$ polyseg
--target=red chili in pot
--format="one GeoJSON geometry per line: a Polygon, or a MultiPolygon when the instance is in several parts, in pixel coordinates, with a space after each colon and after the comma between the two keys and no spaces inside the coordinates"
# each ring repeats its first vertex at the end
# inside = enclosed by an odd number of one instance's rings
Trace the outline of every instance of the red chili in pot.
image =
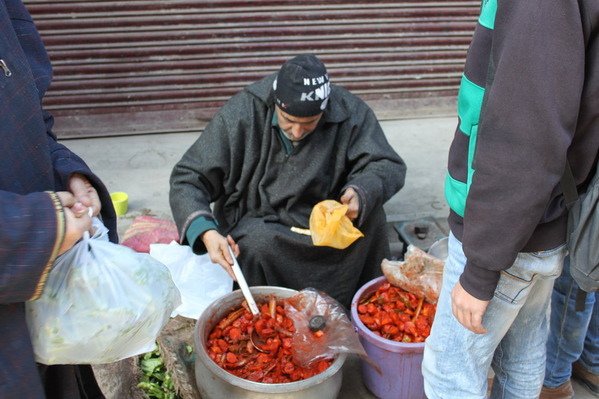
{"type": "Polygon", "coordinates": [[[385,282],[373,294],[365,298],[361,299],[357,308],[360,319],[371,331],[380,336],[387,339],[400,342],[423,342],[428,337],[436,310],[436,306],[427,302],[411,293],[385,282]]]}
{"type": "Polygon", "coordinates": [[[219,321],[209,335],[207,343],[208,354],[220,367],[241,378],[262,383],[285,383],[297,381],[309,378],[326,370],[334,360],[322,360],[317,362],[310,368],[300,367],[293,362],[292,355],[292,337],[295,330],[292,320],[286,316],[283,303],[271,297],[268,303],[259,304],[260,314],[255,318],[245,306],[233,311],[219,321]]]}

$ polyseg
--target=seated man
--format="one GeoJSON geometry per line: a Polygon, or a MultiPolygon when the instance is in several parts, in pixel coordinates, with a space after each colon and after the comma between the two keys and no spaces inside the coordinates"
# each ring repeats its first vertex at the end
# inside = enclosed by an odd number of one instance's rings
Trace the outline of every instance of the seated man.
{"type": "Polygon", "coordinates": [[[212,261],[219,264],[232,275],[228,245],[233,249],[249,285],[269,285],[300,289],[311,287],[324,291],[348,307],[355,292],[362,284],[381,274],[380,263],[389,253],[383,204],[403,186],[406,165],[388,143],[373,112],[364,102],[341,87],[330,84],[325,65],[313,55],[300,55],[286,62],[278,72],[250,85],[230,99],[217,113],[201,135],[175,166],[170,179],[170,204],[183,244],[188,243],[196,253],[208,253],[212,261]],[[344,250],[314,246],[309,236],[292,231],[290,227],[307,228],[311,211],[315,204],[326,199],[335,199],[349,206],[347,215],[365,235],[344,250]]]}

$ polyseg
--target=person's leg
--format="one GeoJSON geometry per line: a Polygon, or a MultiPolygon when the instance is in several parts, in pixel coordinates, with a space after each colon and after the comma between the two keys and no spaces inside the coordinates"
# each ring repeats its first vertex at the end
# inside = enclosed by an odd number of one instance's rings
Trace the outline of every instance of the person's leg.
{"type": "Polygon", "coordinates": [[[583,351],[580,357],[580,362],[585,368],[585,369],[594,374],[599,375],[599,292],[587,294],[587,307],[592,301],[592,311],[588,329],[585,338],[583,351]]]}
{"type": "Polygon", "coordinates": [[[554,280],[559,274],[562,265],[564,249],[560,248],[538,254],[520,253],[513,266],[503,274],[494,296],[501,297],[503,301],[514,301],[522,303],[518,315],[496,349],[492,364],[495,376],[490,398],[537,398],[542,387],[546,355],[546,343],[548,327],[549,306],[554,280]],[[520,280],[515,284],[505,284],[508,275],[510,279],[520,280]],[[523,287],[524,291],[518,292],[518,287],[523,287]]]}
{"type": "Polygon", "coordinates": [[[450,233],[448,244],[448,256],[444,268],[442,285],[435,316],[430,336],[426,339],[423,357],[422,369],[424,380],[425,393],[429,399],[444,398],[448,392],[452,392],[452,396],[463,398],[485,398],[486,394],[487,374],[494,350],[516,314],[506,315],[502,324],[506,327],[502,329],[489,328],[486,316],[483,324],[488,328],[489,333],[484,335],[478,335],[471,332],[462,326],[453,315],[451,307],[451,292],[458,280],[464,269],[466,258],[463,253],[461,243],[450,233]]]}
{"type": "MultiPolygon", "coordinates": [[[[575,310],[578,286],[570,275],[568,256],[564,262],[564,268],[560,277],[556,280],[552,294],[550,328],[546,349],[547,353],[546,370],[544,382],[544,386],[551,388],[559,387],[570,379],[572,371],[572,364],[581,356],[585,341],[585,337],[593,309],[594,294],[587,295],[585,307],[582,311],[575,310]]],[[[592,358],[599,355],[593,354],[588,358],[592,363],[592,358]]],[[[595,346],[599,337],[595,336],[595,346]]]]}
{"type": "Polygon", "coordinates": [[[585,385],[594,393],[599,394],[599,292],[586,294],[586,307],[592,306],[592,311],[589,324],[584,341],[584,347],[580,358],[573,366],[572,376],[585,385]]]}
{"type": "MultiPolygon", "coordinates": [[[[486,398],[487,373],[497,347],[529,298],[529,294],[539,280],[544,280],[538,273],[551,279],[558,275],[562,265],[564,249],[560,249],[541,254],[520,254],[513,267],[502,273],[495,296],[489,304],[482,322],[489,333],[483,334],[474,334],[460,325],[452,314],[450,293],[463,271],[466,260],[460,242],[450,234],[449,245],[449,256],[445,266],[442,288],[431,333],[425,344],[422,369],[424,377],[425,391],[429,399],[442,398],[447,396],[447,392],[452,392],[452,396],[463,398],[486,398]]],[[[511,388],[520,386],[520,381],[539,380],[534,384],[539,387],[533,389],[538,396],[544,371],[542,366],[532,370],[515,370],[512,365],[528,359],[530,355],[528,347],[512,340],[511,344],[519,346],[504,350],[504,367],[500,372],[504,375],[498,388],[505,391],[508,380],[511,388]],[[515,372],[523,372],[525,377],[512,377],[515,372]]],[[[527,314],[548,304],[547,298],[532,301],[525,313],[527,314]]],[[[514,331],[510,333],[514,337],[529,333],[528,329],[524,331],[514,331]]],[[[525,392],[520,396],[513,397],[537,398],[525,392]]],[[[542,338],[542,351],[538,351],[544,357],[545,338],[542,338]]],[[[538,291],[546,291],[548,296],[551,288],[539,287],[538,291]]],[[[518,328],[523,328],[522,323],[517,323],[518,328]]]]}

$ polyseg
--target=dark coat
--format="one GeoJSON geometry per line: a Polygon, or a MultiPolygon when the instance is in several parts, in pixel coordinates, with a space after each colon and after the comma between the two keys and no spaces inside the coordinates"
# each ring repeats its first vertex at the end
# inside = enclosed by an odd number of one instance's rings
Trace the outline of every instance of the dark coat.
{"type": "Polygon", "coordinates": [[[73,366],[40,367],[41,377],[35,362],[25,318],[25,301],[36,298],[42,291],[46,274],[52,266],[55,246],[60,237],[57,212],[47,191],[63,191],[72,172],[86,175],[101,195],[103,221],[112,232],[112,239],[116,241],[116,218],[107,192],[104,186],[81,159],[57,142],[51,130],[53,122],[52,117],[42,109],[41,101],[51,81],[51,67],[42,42],[30,16],[20,0],[5,0],[0,3],[0,58],[6,67],[0,70],[0,142],[2,149],[0,163],[0,333],[2,340],[0,347],[0,398],[44,398],[44,389],[49,397],[64,398],[80,398],[78,384],[90,377],[89,370],[73,366]]]}
{"type": "Polygon", "coordinates": [[[216,220],[222,233],[231,233],[241,246],[240,264],[250,284],[280,285],[298,289],[313,286],[324,290],[347,305],[358,284],[380,272],[380,260],[389,253],[382,205],[403,186],[406,165],[388,143],[372,110],[361,100],[344,89],[333,85],[329,104],[316,130],[305,138],[287,156],[278,134],[272,127],[272,119],[275,109],[272,94],[273,75],[250,86],[235,96],[218,112],[202,134],[174,168],[171,178],[170,204],[184,242],[188,226],[197,217],[203,215],[216,220]],[[291,232],[290,227],[307,228],[311,211],[315,204],[325,199],[338,199],[347,187],[352,187],[359,194],[361,207],[357,225],[366,235],[344,251],[324,247],[314,247],[308,237],[291,232]],[[214,201],[214,214],[209,206],[214,201]]]}

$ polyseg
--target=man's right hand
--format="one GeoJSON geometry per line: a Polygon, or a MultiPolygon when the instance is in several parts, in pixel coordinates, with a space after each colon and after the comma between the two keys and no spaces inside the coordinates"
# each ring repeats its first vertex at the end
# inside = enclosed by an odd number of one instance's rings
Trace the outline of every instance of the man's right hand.
{"type": "Polygon", "coordinates": [[[343,194],[340,199],[340,203],[347,205],[348,207],[346,214],[352,222],[358,217],[360,209],[360,205],[359,196],[353,188],[349,187],[343,194]]]}
{"type": "Polygon", "coordinates": [[[483,317],[490,301],[486,301],[480,300],[470,294],[464,289],[459,281],[458,281],[452,290],[451,295],[451,299],[452,311],[457,320],[467,329],[477,334],[485,334],[487,331],[482,323],[483,317]]]}
{"type": "Polygon", "coordinates": [[[74,196],[69,192],[56,192],[62,204],[65,218],[65,234],[63,242],[58,253],[59,255],[65,252],[72,247],[75,243],[81,239],[85,231],[89,231],[92,226],[92,222],[91,218],[88,214],[88,208],[79,202],[77,202],[74,196]]]}
{"type": "Polygon", "coordinates": [[[205,246],[212,263],[218,264],[230,275],[232,279],[236,281],[232,268],[233,260],[229,252],[228,248],[230,245],[236,257],[239,255],[239,247],[229,234],[226,238],[215,230],[209,230],[202,234],[201,239],[205,246]]]}

